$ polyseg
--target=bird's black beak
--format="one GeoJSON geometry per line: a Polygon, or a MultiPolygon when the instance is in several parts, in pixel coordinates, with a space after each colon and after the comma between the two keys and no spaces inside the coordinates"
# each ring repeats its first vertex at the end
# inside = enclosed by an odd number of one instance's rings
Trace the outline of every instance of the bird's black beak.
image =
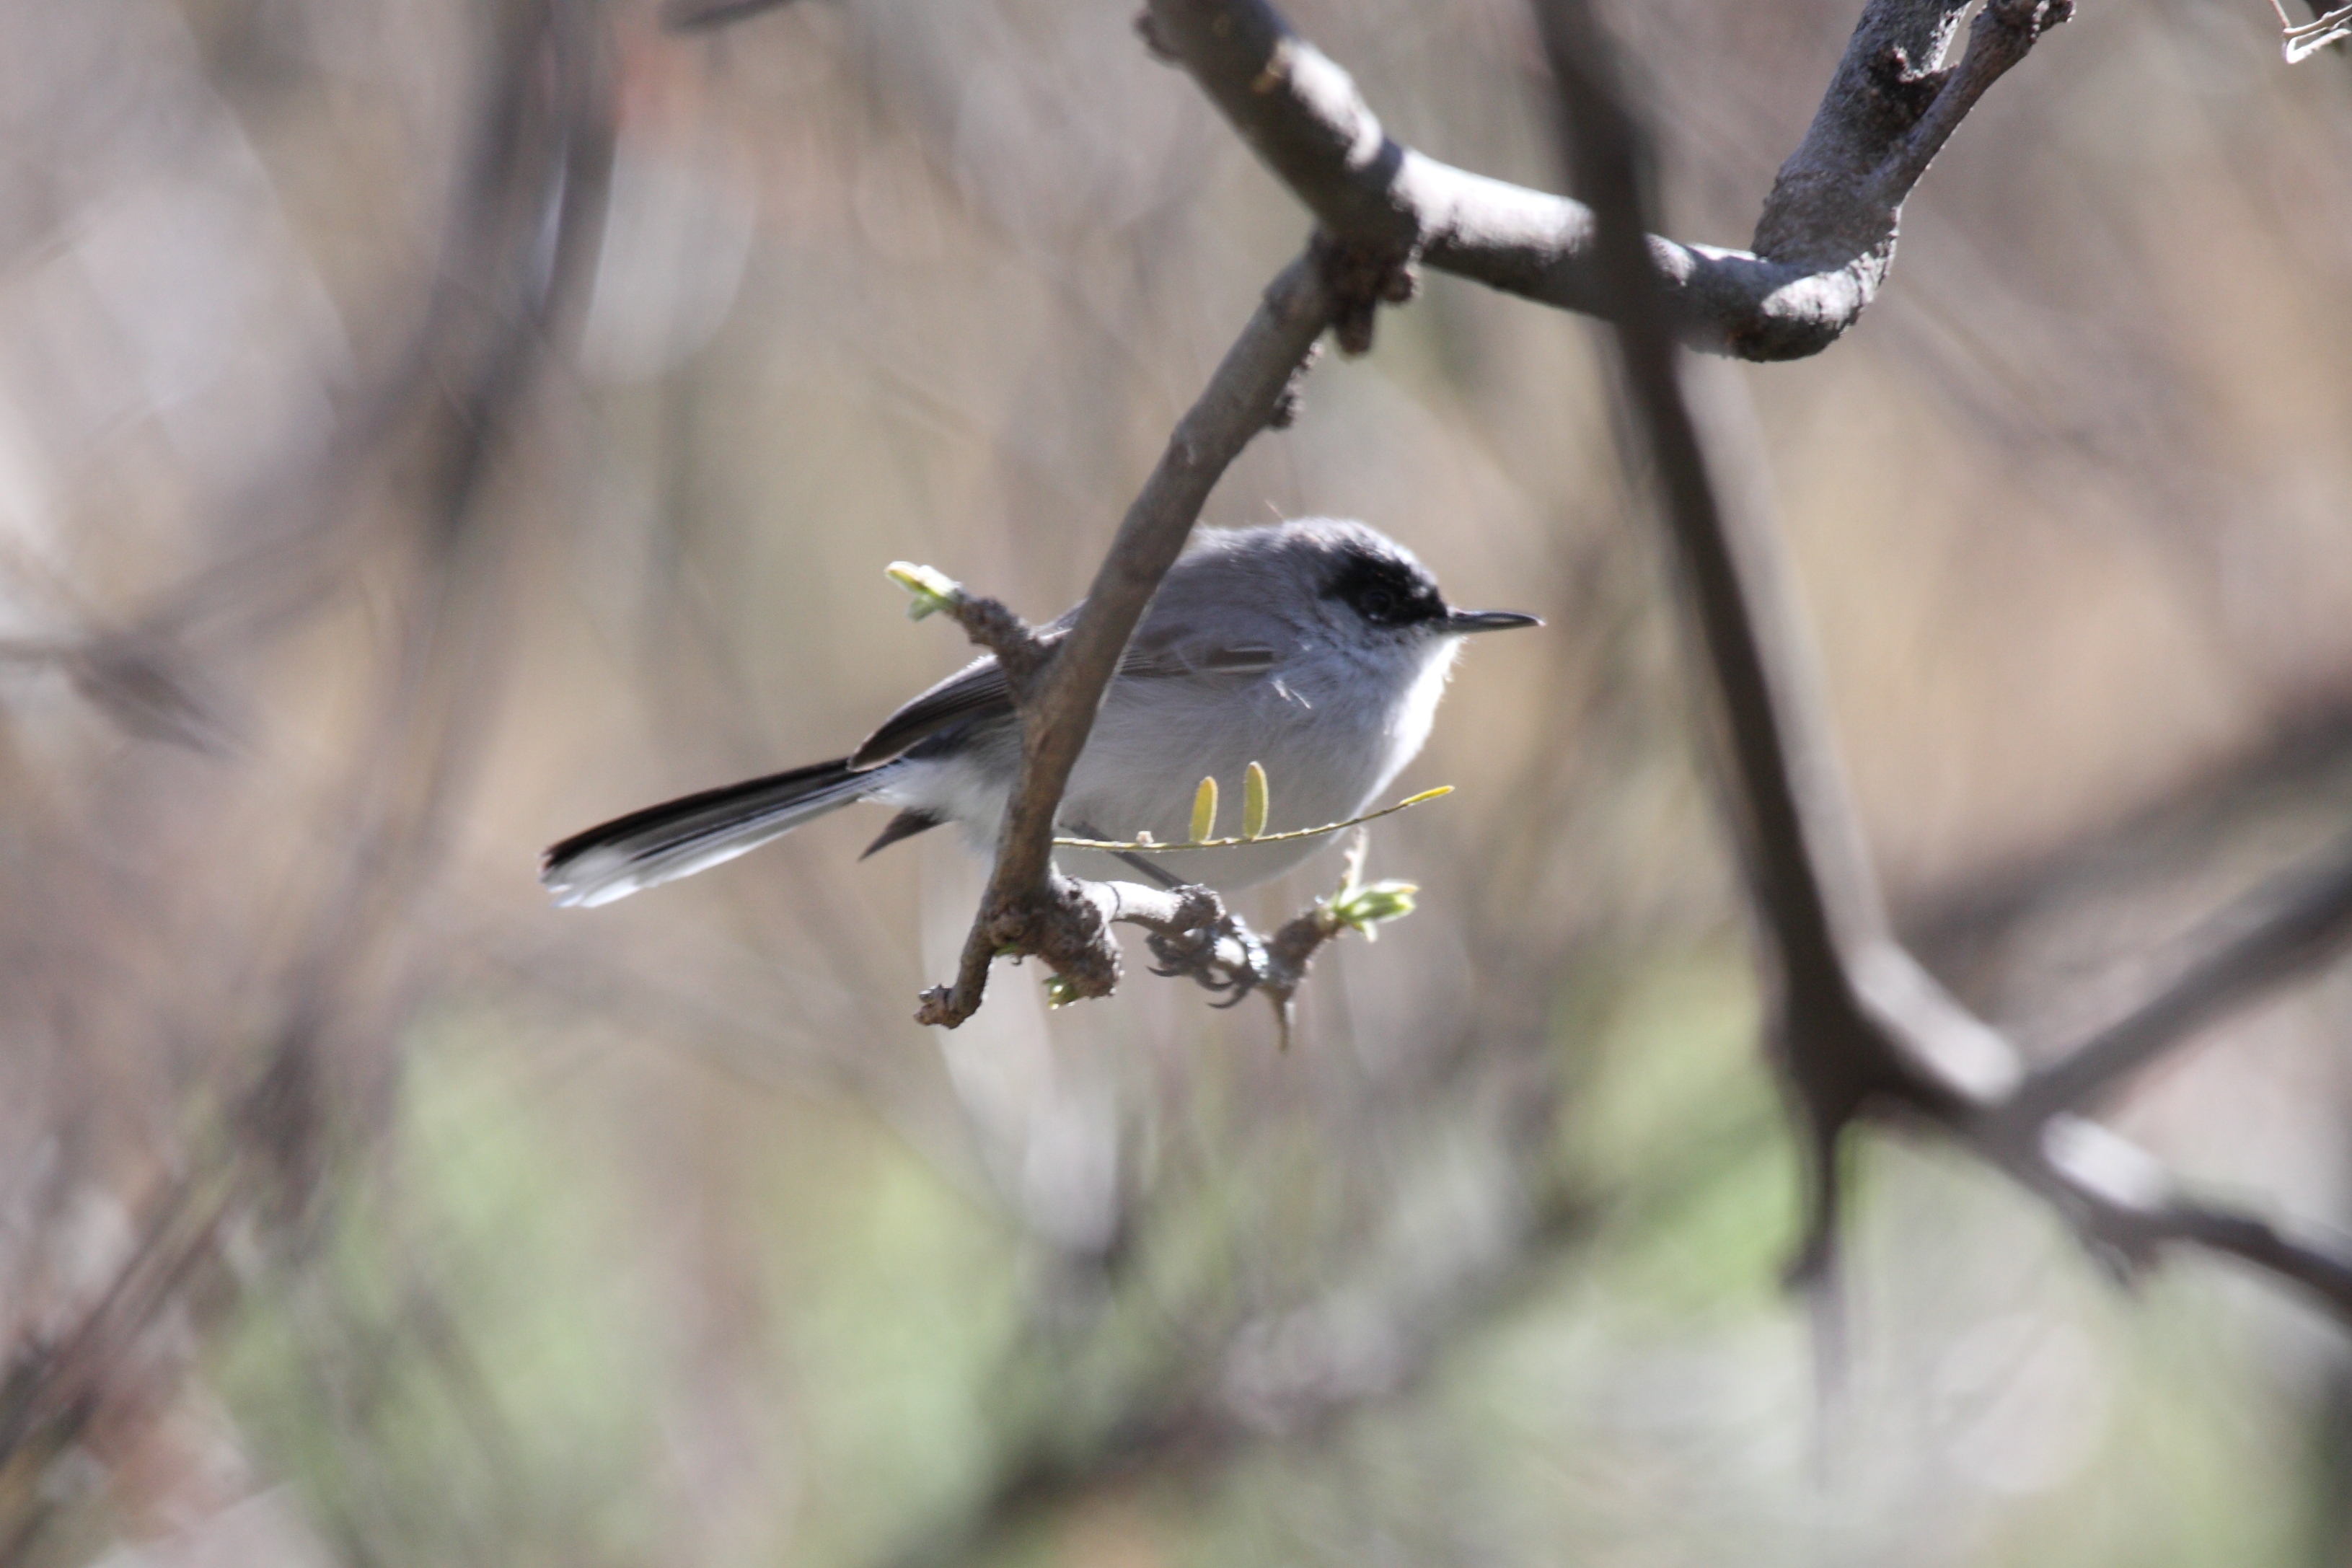
{"type": "Polygon", "coordinates": [[[1444,631],[1461,635],[1521,627],[1543,626],[1539,617],[1524,613],[1496,610],[1469,611],[1456,609],[1449,611],[1443,623],[1444,631]]]}

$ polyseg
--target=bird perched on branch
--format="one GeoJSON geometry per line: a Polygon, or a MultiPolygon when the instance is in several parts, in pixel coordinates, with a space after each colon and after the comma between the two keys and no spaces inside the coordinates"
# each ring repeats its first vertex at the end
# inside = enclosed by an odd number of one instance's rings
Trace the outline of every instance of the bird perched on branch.
{"type": "MultiPolygon", "coordinates": [[[[1252,761],[1272,780],[1268,834],[1360,815],[1423,746],[1454,657],[1467,634],[1541,624],[1528,614],[1450,608],[1429,571],[1402,547],[1361,522],[1312,518],[1254,529],[1206,532],[1167,574],[1133,637],[1068,783],[1056,821],[1081,837],[1185,842],[1198,784],[1206,775],[1236,793],[1252,761]]],[[[864,800],[898,808],[866,854],[951,821],[984,853],[990,852],[1020,763],[1021,728],[1006,679],[992,654],[976,660],[900,707],[851,755],[653,805],[572,837],[545,851],[541,879],[560,903],[593,906],[722,863],[827,812],[864,800]]],[[[1273,877],[1313,852],[1322,841],[1297,838],[1167,856],[1172,880],[1202,882],[1229,892],[1273,877]]],[[[1132,876],[1099,850],[1061,850],[1056,860],[1074,876],[1132,876]]],[[[1076,609],[1040,631],[1048,640],[1066,633],[1076,609]]]]}

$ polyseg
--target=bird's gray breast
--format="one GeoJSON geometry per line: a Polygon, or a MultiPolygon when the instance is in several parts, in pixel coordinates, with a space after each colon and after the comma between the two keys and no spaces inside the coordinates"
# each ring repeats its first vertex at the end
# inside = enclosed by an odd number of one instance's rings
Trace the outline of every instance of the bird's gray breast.
{"type": "MultiPolygon", "coordinates": [[[[1269,667],[1253,673],[1125,678],[1113,684],[1065,797],[1062,820],[1123,841],[1147,833],[1163,844],[1188,839],[1195,794],[1203,776],[1217,780],[1221,806],[1216,837],[1232,837],[1243,831],[1244,776],[1252,761],[1262,764],[1270,783],[1269,833],[1318,826],[1357,815],[1419,747],[1427,721],[1400,726],[1419,668],[1357,668],[1357,662],[1310,644],[1290,647],[1269,667]]],[[[1159,856],[1154,862],[1184,879],[1238,889],[1277,874],[1331,843],[1327,838],[1159,856]]],[[[1066,859],[1072,874],[1133,876],[1131,872],[1066,859]]]]}

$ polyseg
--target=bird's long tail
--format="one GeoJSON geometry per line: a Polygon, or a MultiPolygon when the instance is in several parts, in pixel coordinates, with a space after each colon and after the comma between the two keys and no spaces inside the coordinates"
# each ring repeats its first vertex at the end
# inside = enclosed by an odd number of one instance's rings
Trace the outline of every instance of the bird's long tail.
{"type": "Polygon", "coordinates": [[[565,839],[543,852],[540,879],[562,905],[598,906],[648,887],[708,868],[739,856],[812,819],[859,799],[875,790],[885,769],[852,770],[846,759],[837,759],[698,794],[637,811],[565,839]]]}

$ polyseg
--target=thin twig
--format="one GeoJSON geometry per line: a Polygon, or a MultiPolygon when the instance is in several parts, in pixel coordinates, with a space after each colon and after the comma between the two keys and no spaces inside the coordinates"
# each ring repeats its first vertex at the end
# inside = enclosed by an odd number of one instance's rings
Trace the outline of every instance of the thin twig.
{"type": "Polygon", "coordinates": [[[2352,928],[2352,850],[2316,868],[2304,868],[2286,873],[2212,923],[2236,933],[2154,995],[2069,1054],[2030,1076],[2001,1113],[2016,1126],[2037,1125],[2057,1112],[2078,1108],[2115,1087],[2209,1022],[2341,953],[2352,928]]]}
{"type": "Polygon", "coordinates": [[[1070,847],[1141,855],[1205,850],[1301,840],[1344,831],[1403,811],[1452,793],[1452,786],[1444,785],[1418,793],[1384,808],[1317,826],[1272,833],[1165,843],[1149,839],[1130,840],[1109,840],[1088,837],[1055,837],[1052,842],[1056,847],[1070,847]]]}
{"type": "Polygon", "coordinates": [[[1937,88],[1925,113],[1900,141],[1870,181],[1870,188],[1877,203],[1891,209],[1898,206],[1960,123],[1995,81],[2023,58],[2044,32],[2072,18],[2072,0],[1991,0],[1978,15],[1971,26],[1969,43],[1959,64],[1937,79],[1937,88]]]}
{"type": "Polygon", "coordinates": [[[665,0],[660,10],[661,25],[668,31],[684,34],[713,30],[748,19],[791,4],[793,0],[665,0]]]}

